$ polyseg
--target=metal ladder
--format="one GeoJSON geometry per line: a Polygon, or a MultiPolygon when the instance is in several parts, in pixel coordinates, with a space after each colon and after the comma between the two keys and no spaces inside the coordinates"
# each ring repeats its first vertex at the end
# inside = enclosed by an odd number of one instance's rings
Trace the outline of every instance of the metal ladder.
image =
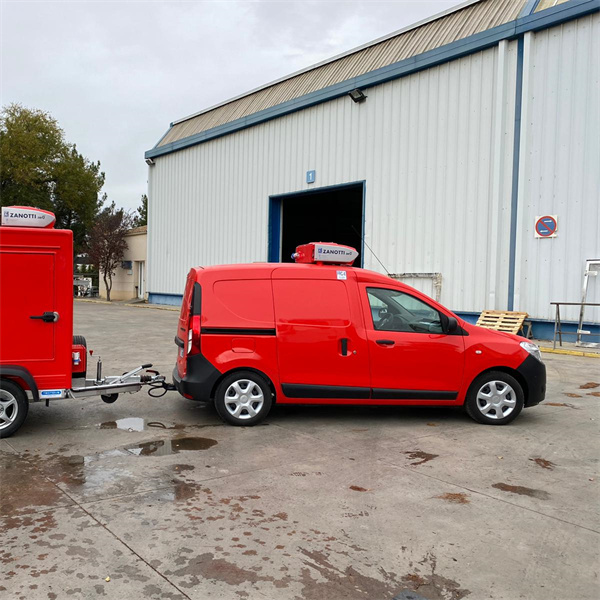
{"type": "Polygon", "coordinates": [[[590,259],[585,261],[585,265],[582,293],[582,297],[577,333],[576,346],[597,347],[599,343],[586,343],[582,342],[582,335],[591,335],[591,332],[583,329],[584,314],[588,289],[589,278],[593,276],[597,276],[600,269],[600,259],[590,259]]]}

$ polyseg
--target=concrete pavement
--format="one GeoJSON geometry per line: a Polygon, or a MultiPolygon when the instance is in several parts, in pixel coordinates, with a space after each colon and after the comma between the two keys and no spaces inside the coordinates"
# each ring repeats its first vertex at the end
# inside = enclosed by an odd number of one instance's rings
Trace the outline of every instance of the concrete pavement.
{"type": "MultiPolygon", "coordinates": [[[[526,411],[509,427],[480,426],[455,409],[276,407],[265,423],[252,429],[223,426],[212,408],[189,401],[172,392],[161,398],[150,398],[146,391],[123,396],[112,406],[96,398],[32,405],[27,422],[15,436],[0,442],[0,511],[2,515],[0,596],[28,599],[96,598],[159,599],[255,598],[323,600],[352,599],[388,600],[408,589],[429,600],[470,598],[519,599],[597,599],[600,540],[598,475],[600,386],[580,388],[587,383],[600,383],[600,367],[596,359],[545,354],[549,378],[547,402],[526,411]]],[[[103,359],[105,374],[121,371],[150,360],[163,373],[170,374],[175,357],[176,312],[76,302],[76,330],[103,359]]]]}

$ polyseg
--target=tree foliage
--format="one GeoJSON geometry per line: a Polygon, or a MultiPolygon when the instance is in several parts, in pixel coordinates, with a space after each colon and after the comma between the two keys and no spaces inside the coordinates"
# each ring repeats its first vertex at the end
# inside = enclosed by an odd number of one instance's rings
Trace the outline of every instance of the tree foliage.
{"type": "Polygon", "coordinates": [[[146,194],[141,195],[141,205],[137,209],[137,213],[134,217],[134,227],[145,226],[147,225],[148,211],[148,199],[146,194]]]}
{"type": "Polygon", "coordinates": [[[105,178],[99,162],[93,163],[78,152],[76,146],[65,141],[63,132],[54,118],[44,111],[26,108],[15,103],[3,108],[0,117],[0,206],[13,205],[34,206],[54,212],[57,219],[55,227],[73,229],[75,253],[84,246],[85,239],[103,203],[100,194],[105,178]]]}
{"type": "Polygon", "coordinates": [[[107,299],[109,302],[112,288],[112,279],[120,264],[127,246],[125,236],[134,223],[131,215],[123,209],[117,209],[113,201],[110,206],[106,207],[99,213],[89,234],[88,249],[88,255],[91,260],[98,268],[103,278],[107,292],[107,299]]]}

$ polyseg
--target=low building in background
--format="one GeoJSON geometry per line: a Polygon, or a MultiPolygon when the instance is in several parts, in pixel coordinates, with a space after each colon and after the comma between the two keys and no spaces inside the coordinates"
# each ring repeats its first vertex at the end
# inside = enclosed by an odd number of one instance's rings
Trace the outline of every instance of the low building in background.
{"type": "MultiPolygon", "coordinates": [[[[111,300],[130,300],[134,299],[147,300],[146,285],[147,229],[147,225],[131,229],[127,234],[126,238],[128,247],[124,255],[121,265],[113,276],[113,283],[111,293],[111,300]]],[[[107,298],[106,288],[102,274],[100,274],[99,285],[101,298],[107,298]]]]}

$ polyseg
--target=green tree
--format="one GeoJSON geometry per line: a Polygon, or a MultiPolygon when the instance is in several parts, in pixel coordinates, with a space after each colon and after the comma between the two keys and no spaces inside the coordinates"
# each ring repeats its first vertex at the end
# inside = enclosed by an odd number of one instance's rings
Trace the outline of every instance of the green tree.
{"type": "Polygon", "coordinates": [[[112,288],[112,278],[120,264],[127,246],[125,236],[132,226],[133,220],[131,215],[123,209],[117,209],[113,201],[110,206],[106,207],[99,213],[89,234],[88,247],[88,255],[102,276],[107,290],[107,298],[109,302],[112,288]]]}
{"type": "Polygon", "coordinates": [[[134,227],[145,226],[147,225],[148,207],[148,199],[146,194],[141,195],[141,205],[137,209],[137,214],[133,218],[134,227]]]}
{"type": "Polygon", "coordinates": [[[106,177],[100,169],[100,163],[90,161],[79,153],[75,145],[67,143],[57,121],[44,111],[26,108],[18,104],[12,104],[3,108],[0,114],[0,206],[13,205],[34,206],[54,212],[57,219],[56,227],[72,229],[74,233],[74,249],[76,253],[84,246],[85,239],[105,199],[99,196],[106,177]]]}

